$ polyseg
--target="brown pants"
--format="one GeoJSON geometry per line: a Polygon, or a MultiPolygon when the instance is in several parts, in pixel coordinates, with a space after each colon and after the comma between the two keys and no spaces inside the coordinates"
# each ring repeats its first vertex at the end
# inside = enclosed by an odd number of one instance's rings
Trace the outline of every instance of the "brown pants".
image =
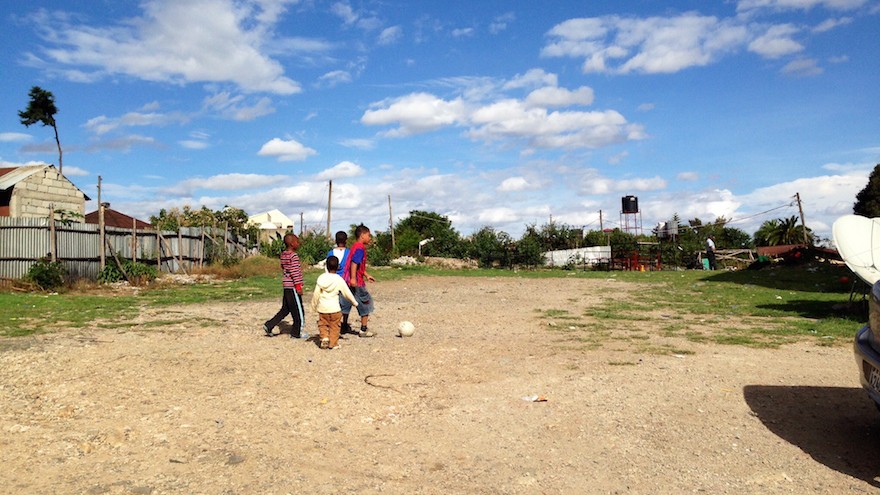
{"type": "Polygon", "coordinates": [[[341,328],[342,314],[340,311],[335,313],[319,313],[318,327],[321,339],[329,338],[329,347],[333,348],[337,346],[341,328]]]}

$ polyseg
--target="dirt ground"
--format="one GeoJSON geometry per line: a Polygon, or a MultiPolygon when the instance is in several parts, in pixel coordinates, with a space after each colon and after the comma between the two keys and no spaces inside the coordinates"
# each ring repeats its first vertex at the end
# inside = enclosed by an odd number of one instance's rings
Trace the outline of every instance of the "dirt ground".
{"type": "MultiPolygon", "coordinates": [[[[277,310],[278,301],[188,306],[142,311],[133,327],[81,330],[0,341],[0,493],[33,494],[392,494],[477,493],[484,494],[879,493],[880,486],[880,415],[858,386],[856,366],[850,346],[823,347],[809,341],[769,350],[693,342],[656,333],[657,321],[626,322],[598,342],[577,338],[590,330],[563,332],[567,321],[548,318],[548,309],[566,309],[576,316],[605,297],[637,297],[637,287],[613,280],[548,280],[423,277],[371,285],[378,307],[370,327],[379,333],[374,339],[346,338],[340,350],[320,350],[316,343],[264,337],[259,325],[277,310]],[[409,339],[394,336],[400,320],[414,321],[417,333],[409,339]],[[645,339],[678,352],[646,352],[645,339]],[[641,331],[641,339],[617,338],[617,333],[641,331]],[[536,394],[546,401],[525,401],[536,394]]],[[[316,328],[310,316],[307,331],[316,328]]]]}

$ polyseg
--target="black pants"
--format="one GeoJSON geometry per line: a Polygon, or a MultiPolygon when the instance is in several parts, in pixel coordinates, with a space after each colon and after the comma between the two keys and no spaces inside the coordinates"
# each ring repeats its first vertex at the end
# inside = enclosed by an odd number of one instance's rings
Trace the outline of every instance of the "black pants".
{"type": "Polygon", "coordinates": [[[297,338],[301,336],[304,318],[302,298],[294,289],[289,289],[285,288],[283,292],[282,306],[276,315],[265,323],[266,328],[270,331],[274,329],[289,313],[292,316],[293,324],[291,331],[291,336],[297,338]]]}
{"type": "Polygon", "coordinates": [[[707,251],[707,255],[709,267],[710,270],[716,270],[716,261],[715,252],[713,251],[707,251]]]}

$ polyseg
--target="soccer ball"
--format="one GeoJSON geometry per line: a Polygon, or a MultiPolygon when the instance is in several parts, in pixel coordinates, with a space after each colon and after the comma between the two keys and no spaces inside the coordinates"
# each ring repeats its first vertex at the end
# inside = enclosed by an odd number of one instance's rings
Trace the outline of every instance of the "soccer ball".
{"type": "Polygon", "coordinates": [[[412,322],[406,321],[401,321],[398,326],[398,335],[401,337],[409,337],[413,335],[415,328],[412,322]]]}

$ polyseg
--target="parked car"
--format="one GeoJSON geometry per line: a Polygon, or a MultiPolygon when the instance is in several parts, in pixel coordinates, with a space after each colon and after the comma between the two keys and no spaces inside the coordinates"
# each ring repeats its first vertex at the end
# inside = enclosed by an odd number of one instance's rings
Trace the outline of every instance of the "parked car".
{"type": "Polygon", "coordinates": [[[868,323],[858,331],[854,344],[854,350],[857,363],[859,367],[861,384],[880,410],[880,280],[872,286],[869,299],[869,316],[868,323]]]}

